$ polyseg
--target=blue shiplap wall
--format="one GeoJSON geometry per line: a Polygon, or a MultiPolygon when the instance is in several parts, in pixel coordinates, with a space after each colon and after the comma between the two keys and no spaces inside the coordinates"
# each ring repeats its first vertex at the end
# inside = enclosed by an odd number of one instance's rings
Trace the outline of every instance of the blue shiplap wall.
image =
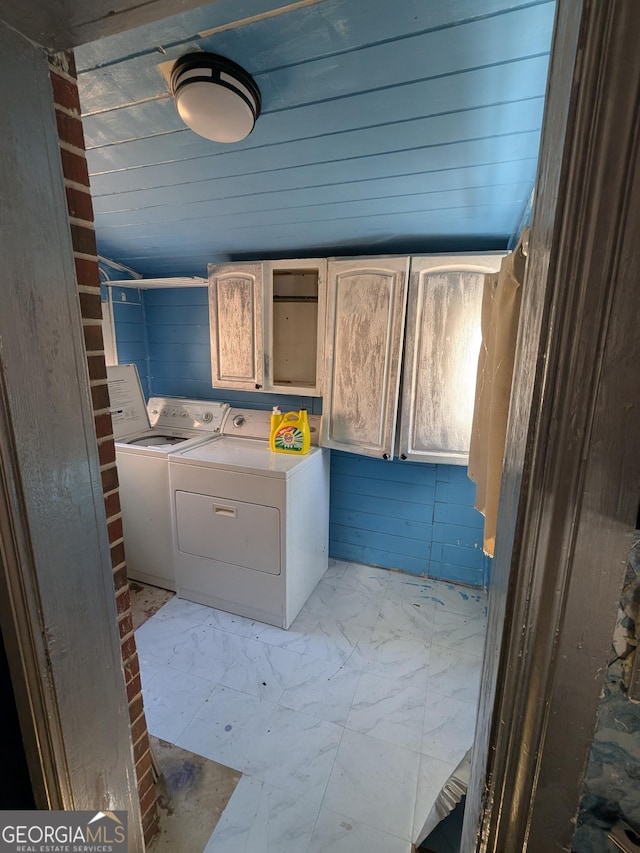
{"type": "Polygon", "coordinates": [[[468,479],[466,467],[451,465],[437,465],[433,533],[431,547],[429,575],[435,577],[478,586],[488,587],[490,579],[491,560],[483,554],[483,516],[474,508],[475,484],[468,479]]]}
{"type": "MultiPolygon", "coordinates": [[[[332,450],[331,474],[330,555],[336,558],[357,561],[477,586],[487,585],[490,561],[482,553],[482,517],[473,507],[475,487],[466,477],[466,467],[378,460],[332,450]]],[[[238,406],[264,408],[277,404],[284,409],[295,409],[304,405],[317,414],[321,412],[321,400],[247,392],[217,391],[211,387],[208,300],[207,288],[173,288],[150,290],[114,287],[114,309],[119,359],[123,363],[125,353],[138,354],[135,344],[146,340],[146,363],[148,382],[149,396],[179,396],[224,400],[238,406]],[[137,303],[128,297],[130,292],[142,295],[137,303]],[[120,301],[121,291],[127,292],[127,303],[120,301]],[[145,335],[139,329],[141,321],[145,327],[145,335]]]]}
{"type": "Polygon", "coordinates": [[[424,575],[482,587],[488,583],[490,562],[482,552],[482,517],[473,507],[475,487],[466,477],[466,467],[378,460],[332,450],[331,470],[330,550],[333,557],[402,570],[411,574],[424,575]]]}
{"type": "Polygon", "coordinates": [[[142,290],[133,287],[111,286],[117,355],[119,364],[136,363],[141,383],[145,396],[149,397],[149,386],[148,377],[146,324],[142,290]]]}

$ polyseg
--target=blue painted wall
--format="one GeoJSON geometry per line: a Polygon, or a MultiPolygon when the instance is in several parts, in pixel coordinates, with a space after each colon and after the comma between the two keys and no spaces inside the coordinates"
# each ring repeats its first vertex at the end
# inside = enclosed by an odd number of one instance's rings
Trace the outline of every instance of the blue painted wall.
{"type": "Polygon", "coordinates": [[[411,574],[422,575],[478,586],[488,585],[490,560],[484,556],[482,549],[482,517],[473,507],[476,486],[467,478],[466,467],[379,460],[332,450],[331,466],[330,550],[333,557],[403,570],[411,574]]]}
{"type": "MultiPolygon", "coordinates": [[[[488,585],[490,561],[482,553],[482,517],[473,507],[475,486],[467,479],[465,467],[379,460],[332,450],[331,461],[330,556],[336,557],[477,586],[488,585]]],[[[321,413],[321,399],[214,390],[211,386],[208,304],[207,288],[174,288],[147,290],[113,287],[114,310],[119,361],[123,363],[130,355],[145,372],[149,396],[179,396],[224,400],[243,407],[268,408],[276,404],[287,410],[307,406],[313,413],[321,413]],[[146,346],[146,360],[140,357],[139,344],[146,346]],[[120,300],[124,291],[127,301],[120,300]]]]}
{"type": "Polygon", "coordinates": [[[143,293],[140,289],[132,287],[111,286],[117,355],[119,364],[136,363],[141,383],[145,396],[149,397],[149,389],[147,355],[147,331],[143,293]]]}

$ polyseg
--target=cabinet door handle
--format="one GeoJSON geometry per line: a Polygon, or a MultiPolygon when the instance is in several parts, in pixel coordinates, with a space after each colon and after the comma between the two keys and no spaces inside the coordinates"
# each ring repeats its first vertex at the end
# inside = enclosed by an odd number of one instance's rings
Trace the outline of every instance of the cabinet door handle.
{"type": "Polygon", "coordinates": [[[407,455],[403,453],[400,457],[401,460],[405,460],[407,459],[407,455]]]}
{"type": "Polygon", "coordinates": [[[237,518],[237,508],[232,506],[219,505],[215,504],[213,506],[213,511],[214,515],[219,516],[230,518],[237,518]]]}
{"type": "Polygon", "coordinates": [[[263,385],[255,383],[255,389],[258,390],[262,388],[262,386],[263,385]]]}
{"type": "Polygon", "coordinates": [[[384,452],[383,457],[384,460],[388,460],[389,458],[389,454],[384,452]]]}

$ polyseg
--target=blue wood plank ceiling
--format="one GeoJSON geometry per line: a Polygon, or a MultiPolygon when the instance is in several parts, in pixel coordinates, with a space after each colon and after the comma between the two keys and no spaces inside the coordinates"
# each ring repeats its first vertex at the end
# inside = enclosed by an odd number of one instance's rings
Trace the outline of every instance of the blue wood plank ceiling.
{"type": "Polygon", "coordinates": [[[438,251],[504,248],[515,231],[534,183],[554,9],[550,1],[454,0],[445,3],[415,0],[309,0],[281,5],[269,0],[224,0],[76,50],[99,252],[149,276],[206,275],[206,264],[215,260],[334,254],[438,251]],[[228,56],[252,73],[262,92],[263,112],[253,133],[241,143],[227,146],[203,140],[180,123],[161,66],[192,50],[208,50],[228,56]]]}

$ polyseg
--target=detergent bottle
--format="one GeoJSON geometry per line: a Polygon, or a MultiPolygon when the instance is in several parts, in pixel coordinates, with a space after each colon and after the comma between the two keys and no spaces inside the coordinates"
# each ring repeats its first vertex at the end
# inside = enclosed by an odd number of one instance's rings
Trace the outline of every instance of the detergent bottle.
{"type": "Polygon", "coordinates": [[[270,449],[275,452],[305,454],[310,450],[310,432],[307,413],[307,409],[302,409],[297,412],[292,411],[282,415],[273,412],[271,418],[270,449]]]}
{"type": "MultiPolygon", "coordinates": [[[[270,446],[271,446],[275,432],[281,421],[283,416],[279,407],[280,406],[273,406],[270,421],[270,446]]],[[[270,448],[273,450],[273,447],[270,448]]]]}

